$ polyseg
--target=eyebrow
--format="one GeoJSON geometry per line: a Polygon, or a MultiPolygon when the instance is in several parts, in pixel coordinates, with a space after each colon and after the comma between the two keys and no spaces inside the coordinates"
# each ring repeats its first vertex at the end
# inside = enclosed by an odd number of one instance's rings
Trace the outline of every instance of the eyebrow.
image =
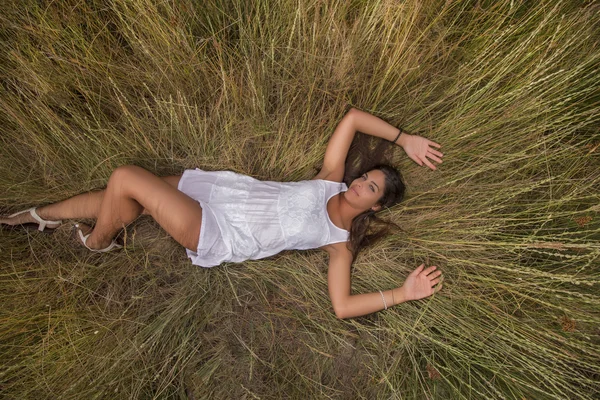
{"type": "MultiPolygon", "coordinates": [[[[378,191],[380,191],[380,189],[378,185],[372,180],[371,182],[377,187],[378,191]]],[[[368,173],[365,173],[366,177],[367,180],[368,178],[368,173]]]]}

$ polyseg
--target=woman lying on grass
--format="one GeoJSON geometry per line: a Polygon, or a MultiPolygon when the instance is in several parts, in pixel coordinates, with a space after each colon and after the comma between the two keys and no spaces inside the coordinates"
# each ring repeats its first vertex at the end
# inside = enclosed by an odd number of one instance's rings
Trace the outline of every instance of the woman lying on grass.
{"type": "Polygon", "coordinates": [[[113,240],[118,231],[142,214],[149,214],[178,242],[186,248],[187,254],[195,265],[210,267],[226,262],[237,262],[271,256],[283,250],[321,248],[329,253],[328,287],[335,314],[340,318],[356,317],[374,312],[405,301],[425,298],[441,288],[440,273],[434,265],[425,269],[423,264],[409,274],[403,286],[390,290],[357,295],[350,295],[350,276],[351,264],[365,242],[368,223],[375,213],[402,200],[405,188],[398,171],[386,165],[380,165],[352,181],[349,188],[343,182],[346,158],[356,131],[386,139],[402,146],[409,157],[420,165],[436,169],[429,159],[441,164],[443,154],[432,148],[440,145],[419,136],[407,134],[374,116],[352,108],[339,123],[327,146],[322,169],[312,180],[297,182],[260,181],[248,176],[228,171],[185,170],[180,176],[158,177],[138,166],[119,166],[111,175],[105,190],[81,194],[57,203],[22,211],[0,220],[0,223],[12,225],[35,223],[41,231],[58,227],[62,219],[77,218],[97,219],[94,229],[81,223],[75,225],[75,235],[84,246],[93,251],[104,252],[123,247],[113,240]]]}

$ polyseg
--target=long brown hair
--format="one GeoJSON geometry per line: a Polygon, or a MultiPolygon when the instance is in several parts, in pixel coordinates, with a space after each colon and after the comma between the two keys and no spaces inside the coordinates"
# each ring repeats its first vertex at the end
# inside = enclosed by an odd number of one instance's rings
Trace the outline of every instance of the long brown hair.
{"type": "MultiPolygon", "coordinates": [[[[366,172],[377,169],[383,171],[385,178],[385,190],[378,203],[382,206],[380,211],[389,208],[398,203],[404,198],[406,187],[399,171],[388,164],[396,145],[384,140],[357,133],[349,152],[345,165],[345,174],[344,181],[349,188],[352,181],[366,172]],[[373,141],[377,142],[373,149],[373,141]]],[[[393,228],[402,230],[397,224],[379,218],[373,210],[369,209],[355,217],[352,222],[348,247],[355,259],[361,249],[366,246],[372,245],[388,234],[393,228]]]]}

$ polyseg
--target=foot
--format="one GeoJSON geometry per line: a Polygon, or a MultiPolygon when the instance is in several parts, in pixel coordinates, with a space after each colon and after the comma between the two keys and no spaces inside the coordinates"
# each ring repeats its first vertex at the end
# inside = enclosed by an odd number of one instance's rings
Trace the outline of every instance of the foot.
{"type": "MultiPolygon", "coordinates": [[[[18,225],[29,224],[34,224],[39,225],[39,223],[33,216],[30,212],[23,212],[11,218],[7,216],[0,218],[0,224],[4,224],[12,226],[18,225]]],[[[52,230],[60,226],[62,223],[47,223],[46,228],[52,230]]],[[[39,208],[36,211],[39,217],[43,219],[53,219],[47,217],[39,208]]]]}
{"type": "MultiPolygon", "coordinates": [[[[85,244],[81,240],[78,234],[77,227],[75,227],[74,234],[77,241],[83,246],[88,245],[86,246],[92,249],[99,250],[107,248],[111,244],[112,240],[110,240],[103,242],[99,242],[95,241],[93,236],[88,237],[85,244]]],[[[78,223],[79,229],[81,230],[84,237],[93,231],[93,228],[83,223],[78,223]]]]}

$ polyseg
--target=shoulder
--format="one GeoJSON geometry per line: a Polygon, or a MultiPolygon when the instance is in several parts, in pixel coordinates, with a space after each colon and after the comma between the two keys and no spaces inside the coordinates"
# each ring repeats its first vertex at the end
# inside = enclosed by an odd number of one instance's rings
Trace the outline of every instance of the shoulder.
{"type": "Polygon", "coordinates": [[[348,242],[340,242],[336,243],[330,244],[320,247],[320,249],[326,251],[330,256],[342,256],[346,257],[348,256],[352,257],[352,254],[348,247],[348,242]]]}
{"type": "Polygon", "coordinates": [[[322,169],[316,176],[311,179],[314,180],[322,180],[341,183],[343,179],[343,171],[338,171],[330,172],[324,169],[322,169]]]}

